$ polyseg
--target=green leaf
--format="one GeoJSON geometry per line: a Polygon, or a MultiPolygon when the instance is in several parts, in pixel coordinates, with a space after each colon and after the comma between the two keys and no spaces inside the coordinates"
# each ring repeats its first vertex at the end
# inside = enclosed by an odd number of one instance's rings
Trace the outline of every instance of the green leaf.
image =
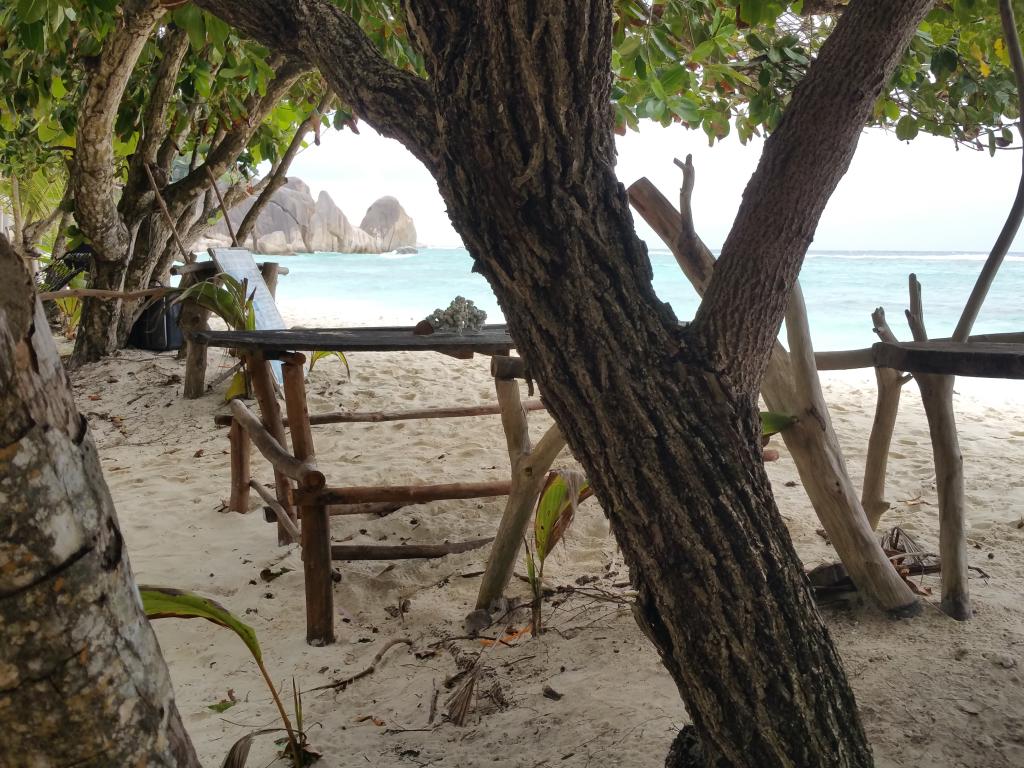
{"type": "Polygon", "coordinates": [[[345,366],[348,379],[351,379],[351,372],[349,364],[346,357],[342,351],[328,351],[318,350],[311,352],[310,358],[309,371],[312,371],[317,361],[332,356],[337,356],[345,366]]]}
{"type": "Polygon", "coordinates": [[[16,7],[17,9],[18,19],[21,24],[29,24],[43,19],[46,14],[47,8],[46,0],[19,0],[16,7]]]}
{"type": "Polygon", "coordinates": [[[240,371],[234,374],[224,397],[225,402],[230,402],[235,399],[244,398],[248,397],[248,391],[245,373],[240,371]]]}
{"type": "Polygon", "coordinates": [[[797,417],[791,415],[768,411],[761,411],[760,416],[763,437],[768,437],[780,432],[798,421],[797,417]]]}
{"type": "Polygon", "coordinates": [[[262,652],[255,631],[237,618],[221,605],[213,600],[185,591],[172,588],[148,585],[139,585],[139,592],[146,615],[149,619],[167,618],[204,619],[235,632],[248,648],[257,662],[262,662],[262,652]]]}
{"type": "Polygon", "coordinates": [[[56,73],[52,76],[50,89],[52,96],[57,99],[63,98],[66,94],[67,90],[61,78],[56,73]]]}
{"type": "Polygon", "coordinates": [[[217,703],[206,706],[208,709],[218,713],[223,713],[239,702],[236,700],[224,699],[217,703]]]}
{"type": "Polygon", "coordinates": [[[914,139],[917,135],[919,130],[916,120],[911,115],[905,115],[896,123],[896,135],[898,139],[908,141],[914,139]]]}
{"type": "Polygon", "coordinates": [[[694,62],[700,62],[708,58],[711,54],[715,52],[717,48],[717,44],[716,40],[712,38],[705,41],[696,46],[691,55],[690,59],[694,62]]]}
{"type": "Polygon", "coordinates": [[[535,516],[534,534],[537,558],[542,564],[572,522],[576,506],[591,495],[589,485],[580,473],[568,470],[550,472],[537,504],[535,516]]]}

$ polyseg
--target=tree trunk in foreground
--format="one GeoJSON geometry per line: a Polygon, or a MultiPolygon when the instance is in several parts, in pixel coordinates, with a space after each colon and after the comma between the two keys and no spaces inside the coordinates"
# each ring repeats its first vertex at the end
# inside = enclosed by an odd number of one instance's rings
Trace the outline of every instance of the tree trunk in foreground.
{"type": "Polygon", "coordinates": [[[256,0],[246,4],[200,0],[203,5],[274,46],[312,58],[341,98],[379,130],[404,142],[434,174],[456,228],[496,292],[517,345],[542,387],[551,411],[607,511],[640,595],[638,613],[687,704],[709,766],[870,766],[871,756],[840,661],[812,602],[787,532],[775,505],[760,454],[756,393],[796,277],[822,209],[852,158],[860,130],[930,0],[862,0],[850,5],[799,87],[777,132],[769,139],[694,325],[684,332],[653,290],[650,260],[633,230],[625,192],[615,177],[610,84],[612,2],[595,0],[542,3],[490,0],[477,4],[408,0],[409,24],[431,79],[422,81],[387,65],[348,15],[326,0],[256,0]]]}
{"type": "Polygon", "coordinates": [[[0,508],[0,723],[0,754],[14,766],[200,766],[175,705],[169,677],[154,634],[142,610],[114,510],[85,419],[75,409],[72,392],[28,275],[5,240],[0,236],[0,497],[5,501],[0,508]]]}
{"type": "MultiPolygon", "coordinates": [[[[799,421],[783,431],[781,435],[798,470],[805,491],[854,584],[882,609],[896,616],[911,616],[920,611],[919,603],[886,556],[867,521],[864,509],[858,504],[842,451],[833,429],[813,357],[806,309],[799,287],[795,287],[787,308],[786,323],[792,354],[775,344],[760,390],[770,410],[797,416],[799,421]]],[[[680,212],[644,177],[629,187],[630,202],[672,250],[684,273],[702,296],[714,271],[714,258],[695,231],[689,202],[694,182],[694,170],[689,158],[683,166],[684,178],[680,196],[680,212]]]]}

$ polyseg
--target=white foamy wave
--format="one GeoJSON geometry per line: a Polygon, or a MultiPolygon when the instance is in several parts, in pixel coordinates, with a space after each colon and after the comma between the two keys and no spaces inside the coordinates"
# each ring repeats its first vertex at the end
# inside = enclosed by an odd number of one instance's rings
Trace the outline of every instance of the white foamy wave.
{"type": "MultiPolygon", "coordinates": [[[[884,253],[865,252],[833,253],[819,253],[809,252],[806,258],[811,259],[875,260],[880,261],[934,261],[943,262],[956,261],[983,262],[988,258],[988,254],[982,253],[884,253]]],[[[1024,255],[1010,255],[1005,257],[1006,262],[1024,262],[1024,255]]]]}
{"type": "Polygon", "coordinates": [[[389,260],[401,260],[411,258],[419,255],[415,253],[404,253],[390,252],[379,254],[379,258],[389,260]]]}

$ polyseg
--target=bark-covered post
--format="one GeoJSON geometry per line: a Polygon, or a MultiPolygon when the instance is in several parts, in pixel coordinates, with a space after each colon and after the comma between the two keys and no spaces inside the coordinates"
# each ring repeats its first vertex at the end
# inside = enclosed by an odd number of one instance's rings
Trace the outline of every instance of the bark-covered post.
{"type": "MultiPolygon", "coordinates": [[[[335,641],[333,618],[333,591],[330,517],[325,503],[320,501],[314,504],[301,504],[301,541],[305,590],[307,634],[307,643],[316,646],[329,645],[335,641]]],[[[293,451],[296,458],[313,464],[315,457],[305,392],[304,367],[305,357],[296,353],[286,357],[283,366],[284,392],[293,451]]]]}
{"type": "Polygon", "coordinates": [[[87,424],[75,407],[72,392],[29,276],[7,241],[0,235],[0,499],[0,708],[0,755],[12,765],[136,765],[198,768],[199,763],[175,706],[170,680],[155,636],[142,610],[117,519],[87,424]]]}
{"type": "Polygon", "coordinates": [[[231,488],[229,504],[229,509],[243,514],[248,512],[248,507],[251,476],[251,441],[246,430],[233,418],[229,430],[230,463],[231,473],[231,488]]]}
{"type": "MultiPolygon", "coordinates": [[[[259,355],[248,353],[245,357],[245,368],[251,377],[254,395],[259,405],[263,425],[282,447],[287,445],[283,420],[274,385],[274,380],[269,361],[259,355]]],[[[276,496],[293,522],[297,519],[293,503],[291,480],[275,468],[274,472],[276,496]]],[[[277,533],[279,547],[292,543],[293,539],[284,524],[278,521],[277,533]]]]}

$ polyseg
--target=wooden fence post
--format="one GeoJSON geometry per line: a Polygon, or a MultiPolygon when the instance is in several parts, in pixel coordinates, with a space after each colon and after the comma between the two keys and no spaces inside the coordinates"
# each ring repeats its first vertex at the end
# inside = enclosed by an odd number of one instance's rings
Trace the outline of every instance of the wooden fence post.
{"type": "MultiPolygon", "coordinates": [[[[305,587],[307,634],[307,643],[316,646],[332,644],[335,640],[333,620],[333,590],[331,557],[330,518],[325,501],[319,500],[314,504],[301,504],[301,541],[305,587]]],[[[284,359],[283,370],[285,400],[293,451],[297,459],[313,464],[315,457],[306,400],[303,364],[306,358],[300,354],[291,354],[284,359]]]]}
{"type": "MultiPolygon", "coordinates": [[[[256,354],[247,354],[246,359],[246,367],[252,379],[254,393],[260,408],[262,422],[270,434],[283,446],[287,445],[281,413],[274,387],[273,377],[269,361],[256,354]]],[[[294,521],[295,515],[292,500],[292,488],[290,480],[282,473],[274,469],[276,495],[282,506],[294,521]]],[[[278,522],[278,545],[283,546],[293,542],[286,527],[278,522]]]]}
{"type": "Polygon", "coordinates": [[[231,479],[231,490],[229,508],[237,513],[244,513],[248,512],[248,506],[251,475],[250,469],[251,442],[247,433],[237,420],[232,420],[229,435],[231,479]]]}

